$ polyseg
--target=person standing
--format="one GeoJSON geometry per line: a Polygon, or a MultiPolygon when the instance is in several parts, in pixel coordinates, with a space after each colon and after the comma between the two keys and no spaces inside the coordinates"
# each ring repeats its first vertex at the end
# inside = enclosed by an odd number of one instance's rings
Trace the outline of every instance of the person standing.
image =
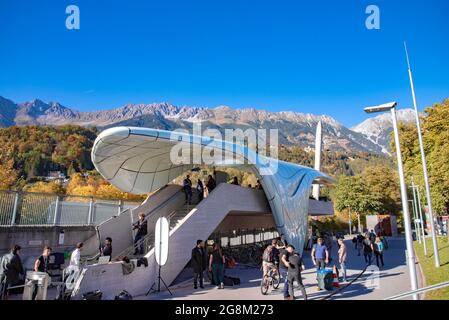
{"type": "Polygon", "coordinates": [[[280,238],[279,240],[283,243],[281,244],[286,248],[288,246],[288,242],[287,241],[284,234],[282,234],[281,233],[280,238]]]}
{"type": "Polygon", "coordinates": [[[358,234],[357,237],[357,246],[358,256],[361,256],[361,252],[363,248],[363,244],[364,238],[362,234],[358,234]]]}
{"type": "Polygon", "coordinates": [[[142,212],[138,214],[138,220],[136,224],[134,225],[133,230],[137,230],[134,241],[135,249],[134,255],[136,255],[140,254],[140,255],[144,254],[144,242],[140,240],[144,238],[147,235],[148,231],[147,221],[145,219],[145,214],[142,212]],[[140,241],[140,243],[137,247],[136,244],[140,241]]]}
{"type": "Polygon", "coordinates": [[[200,203],[203,200],[204,196],[204,186],[202,181],[200,180],[202,179],[198,179],[196,188],[198,195],[198,199],[200,203]]]}
{"type": "Polygon", "coordinates": [[[34,267],[34,271],[37,272],[43,272],[48,273],[49,269],[49,262],[52,249],[48,246],[44,246],[42,255],[38,257],[38,258],[35,262],[34,267]]]}
{"type": "Polygon", "coordinates": [[[192,194],[192,183],[188,174],[185,179],[183,181],[183,189],[185,193],[185,204],[191,204],[192,194]]]}
{"type": "Polygon", "coordinates": [[[371,242],[369,234],[366,234],[365,238],[363,241],[363,250],[365,261],[366,263],[370,265],[372,260],[372,254],[374,250],[374,247],[372,242],[371,242]]]}
{"type": "Polygon", "coordinates": [[[215,189],[216,185],[215,179],[211,176],[213,175],[209,175],[208,178],[208,182],[207,180],[206,187],[209,195],[214,189],[215,189]]]}
{"type": "Polygon", "coordinates": [[[104,256],[109,256],[109,261],[111,261],[112,255],[112,240],[110,237],[106,237],[104,242],[104,246],[101,249],[101,255],[104,256]]]}
{"type": "Polygon", "coordinates": [[[324,243],[327,249],[329,258],[328,259],[330,263],[332,260],[332,253],[333,241],[333,237],[332,233],[326,233],[324,237],[324,243]]]}
{"type": "Polygon", "coordinates": [[[288,272],[289,264],[289,258],[293,250],[289,249],[288,245],[287,247],[280,249],[280,269],[279,267],[280,274],[284,282],[283,292],[284,300],[289,300],[290,297],[289,292],[288,272]]]}
{"type": "Polygon", "coordinates": [[[338,251],[340,268],[341,268],[343,277],[343,282],[346,282],[346,268],[347,250],[343,239],[340,238],[338,241],[339,245],[340,246],[338,251]]]}
{"type": "Polygon", "coordinates": [[[14,245],[10,252],[1,257],[0,262],[0,300],[7,300],[8,296],[8,287],[18,285],[21,281],[21,277],[24,277],[25,274],[20,256],[20,252],[21,248],[19,245],[14,245]]]}
{"type": "MultiPolygon", "coordinates": [[[[34,267],[34,271],[37,272],[43,272],[48,273],[49,271],[49,262],[52,249],[48,246],[44,246],[43,252],[41,256],[35,261],[34,267]]],[[[32,300],[36,300],[35,299],[38,293],[38,286],[37,282],[34,286],[32,294],[32,300]]]]}
{"type": "Polygon", "coordinates": [[[294,282],[296,281],[300,290],[301,290],[304,300],[307,300],[307,296],[305,288],[302,281],[301,271],[304,269],[304,264],[303,266],[302,258],[299,254],[294,252],[295,248],[291,245],[287,245],[287,250],[290,254],[288,261],[288,284],[289,300],[295,300],[294,289],[294,282]]]}
{"type": "Polygon", "coordinates": [[[83,246],[83,242],[80,242],[76,244],[76,249],[72,252],[69,265],[70,267],[75,268],[79,270],[81,266],[80,265],[80,259],[81,253],[83,246]]]}
{"type": "Polygon", "coordinates": [[[384,263],[383,256],[384,247],[383,242],[382,242],[380,237],[377,237],[374,244],[374,251],[376,258],[376,263],[379,268],[379,258],[382,265],[382,267],[384,267],[384,263]]]}
{"type": "Polygon", "coordinates": [[[191,262],[193,270],[194,276],[194,289],[198,289],[198,281],[199,279],[199,284],[202,289],[204,288],[203,282],[204,260],[203,241],[201,240],[197,240],[196,245],[192,250],[191,258],[191,262]]]}
{"type": "Polygon", "coordinates": [[[324,244],[323,237],[322,239],[321,237],[317,239],[317,244],[314,245],[312,249],[311,255],[312,259],[314,265],[317,266],[317,272],[321,269],[325,269],[327,263],[328,265],[329,261],[329,252],[327,248],[324,244]]]}
{"type": "Polygon", "coordinates": [[[217,289],[224,289],[224,283],[223,285],[224,275],[225,257],[223,254],[221,247],[219,243],[215,243],[214,248],[209,260],[209,269],[212,273],[213,279],[215,284],[217,285],[217,289]]]}

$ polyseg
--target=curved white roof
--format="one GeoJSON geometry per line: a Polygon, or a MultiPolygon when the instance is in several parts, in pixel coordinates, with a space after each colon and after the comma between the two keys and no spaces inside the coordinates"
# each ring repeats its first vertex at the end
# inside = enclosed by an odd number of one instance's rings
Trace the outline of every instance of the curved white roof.
{"type": "Polygon", "coordinates": [[[97,137],[92,150],[92,159],[95,166],[103,177],[123,191],[138,194],[143,194],[159,189],[187,171],[202,164],[206,164],[214,166],[230,166],[229,160],[222,159],[239,159],[238,165],[250,170],[256,174],[260,180],[269,202],[279,231],[285,234],[288,241],[302,250],[307,228],[308,204],[311,186],[314,180],[321,179],[329,182],[333,181],[324,174],[313,169],[298,165],[264,157],[243,146],[225,141],[184,133],[146,128],[128,127],[116,127],[104,131],[97,137]],[[194,153],[195,149],[201,154],[212,155],[209,163],[204,163],[205,159],[195,159],[200,162],[192,164],[192,154],[180,162],[174,163],[170,155],[177,150],[176,146],[189,147],[194,153]],[[213,157],[218,153],[222,153],[225,157],[213,157]]]}

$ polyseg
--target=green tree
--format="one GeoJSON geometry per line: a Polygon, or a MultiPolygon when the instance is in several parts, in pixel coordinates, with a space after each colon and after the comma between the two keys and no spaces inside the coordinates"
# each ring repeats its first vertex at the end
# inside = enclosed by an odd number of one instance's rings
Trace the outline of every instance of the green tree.
{"type": "MultiPolygon", "coordinates": [[[[426,109],[422,120],[422,129],[423,139],[432,198],[432,202],[435,212],[439,215],[447,214],[449,207],[449,107],[449,99],[446,100],[431,107],[426,109]]],[[[423,189],[424,183],[420,150],[416,126],[412,124],[400,126],[401,152],[403,157],[405,174],[409,182],[413,176],[415,181],[419,185],[422,193],[424,195],[423,189]]],[[[393,141],[391,146],[394,147],[393,141]]]]}
{"type": "Polygon", "coordinates": [[[358,214],[364,215],[379,212],[382,208],[383,204],[381,194],[374,192],[372,193],[364,182],[362,176],[339,176],[334,196],[334,204],[336,210],[341,211],[348,209],[358,214]]]}

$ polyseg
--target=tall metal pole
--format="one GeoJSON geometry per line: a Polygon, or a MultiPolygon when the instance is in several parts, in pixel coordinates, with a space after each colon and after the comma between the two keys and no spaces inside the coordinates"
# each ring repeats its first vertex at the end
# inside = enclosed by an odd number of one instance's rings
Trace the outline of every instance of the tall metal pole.
{"type": "Polygon", "coordinates": [[[434,253],[435,261],[435,265],[437,268],[440,267],[440,260],[439,256],[437,239],[436,234],[434,223],[434,219],[432,205],[431,195],[429,183],[428,178],[428,173],[427,169],[425,152],[423,143],[420,120],[418,111],[414,85],[410,63],[406,44],[404,41],[405,50],[407,59],[408,69],[413,100],[414,105],[416,122],[418,134],[422,163],[424,179],[428,208],[430,224],[430,231],[432,238],[434,253]]]}
{"type": "MultiPolygon", "coordinates": [[[[398,167],[400,182],[401,195],[403,212],[403,216],[405,233],[407,253],[407,262],[409,269],[411,285],[411,290],[415,290],[418,289],[417,282],[417,277],[415,263],[415,256],[413,246],[410,217],[409,212],[407,192],[403,168],[401,151],[399,135],[397,123],[396,112],[394,106],[391,110],[394,131],[394,135],[396,148],[398,167]]],[[[418,295],[417,294],[413,295],[413,300],[418,300],[418,295]]]]}
{"type": "Polygon", "coordinates": [[[426,257],[427,255],[427,247],[425,236],[425,234],[424,219],[423,219],[421,203],[420,194],[419,190],[417,186],[415,186],[417,197],[418,203],[417,203],[419,211],[421,223],[422,232],[424,241],[424,253],[426,257]]]}

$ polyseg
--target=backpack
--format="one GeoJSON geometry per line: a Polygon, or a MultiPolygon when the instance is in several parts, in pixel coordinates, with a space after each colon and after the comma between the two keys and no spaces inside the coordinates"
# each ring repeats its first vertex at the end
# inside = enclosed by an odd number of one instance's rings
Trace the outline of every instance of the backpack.
{"type": "Polygon", "coordinates": [[[132,295],[127,292],[126,290],[122,290],[117,296],[116,295],[114,300],[133,300],[132,295]]]}
{"type": "Polygon", "coordinates": [[[264,250],[263,255],[263,261],[268,262],[272,262],[274,261],[273,257],[274,249],[273,251],[273,246],[269,246],[264,250]]]}

